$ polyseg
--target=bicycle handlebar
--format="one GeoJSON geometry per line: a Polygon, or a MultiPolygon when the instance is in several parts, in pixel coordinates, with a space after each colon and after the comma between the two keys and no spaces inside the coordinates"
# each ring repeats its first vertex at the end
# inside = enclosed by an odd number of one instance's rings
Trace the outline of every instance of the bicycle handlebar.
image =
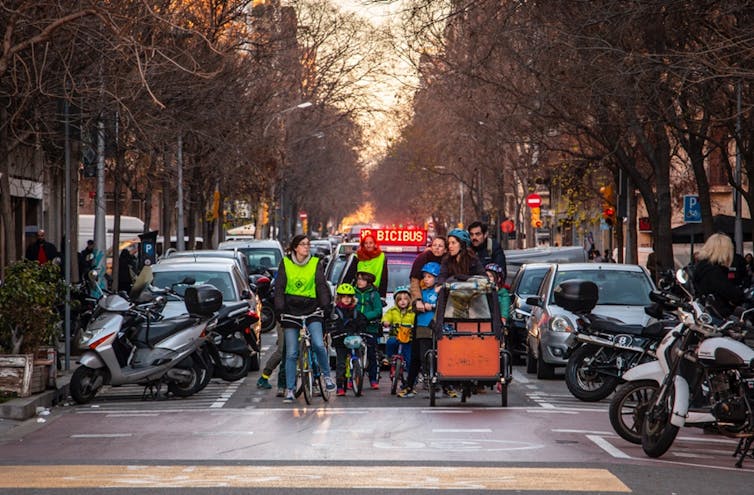
{"type": "Polygon", "coordinates": [[[302,324],[306,322],[306,320],[312,317],[323,317],[325,312],[321,309],[317,309],[316,311],[307,315],[300,315],[300,316],[282,313],[280,319],[283,320],[292,320],[301,322],[302,324]]]}

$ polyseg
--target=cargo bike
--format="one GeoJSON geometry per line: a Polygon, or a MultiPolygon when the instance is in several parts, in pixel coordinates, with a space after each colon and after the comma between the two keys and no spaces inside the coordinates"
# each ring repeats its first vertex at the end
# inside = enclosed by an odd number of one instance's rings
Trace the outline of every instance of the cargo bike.
{"type": "Polygon", "coordinates": [[[443,285],[439,294],[432,328],[433,332],[432,347],[427,360],[430,406],[435,406],[438,392],[445,385],[451,385],[460,389],[461,402],[466,402],[477,386],[497,388],[501,391],[501,406],[506,408],[508,400],[508,387],[512,380],[512,357],[507,345],[508,339],[501,318],[496,288],[485,278],[472,277],[468,281],[450,282],[443,285]]]}

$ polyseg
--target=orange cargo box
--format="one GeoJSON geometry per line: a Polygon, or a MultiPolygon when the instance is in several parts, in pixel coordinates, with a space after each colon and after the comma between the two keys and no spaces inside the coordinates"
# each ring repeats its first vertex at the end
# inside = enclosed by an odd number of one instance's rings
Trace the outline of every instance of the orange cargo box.
{"type": "Polygon", "coordinates": [[[440,379],[462,379],[467,378],[472,379],[497,378],[500,372],[500,358],[499,354],[500,342],[496,338],[489,336],[482,337],[478,336],[458,336],[451,338],[443,338],[437,341],[437,370],[440,379]]]}

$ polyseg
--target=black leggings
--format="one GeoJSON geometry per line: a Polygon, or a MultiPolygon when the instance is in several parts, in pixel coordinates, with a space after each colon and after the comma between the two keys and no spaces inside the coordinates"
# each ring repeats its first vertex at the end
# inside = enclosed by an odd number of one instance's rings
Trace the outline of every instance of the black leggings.
{"type": "MultiPolygon", "coordinates": [[[[410,362],[409,371],[407,379],[407,387],[412,388],[415,386],[416,380],[419,374],[419,370],[427,365],[426,353],[432,349],[432,338],[419,338],[413,340],[411,344],[411,354],[412,358],[410,362]]],[[[424,369],[424,373],[428,373],[430,369],[424,369]]]]}

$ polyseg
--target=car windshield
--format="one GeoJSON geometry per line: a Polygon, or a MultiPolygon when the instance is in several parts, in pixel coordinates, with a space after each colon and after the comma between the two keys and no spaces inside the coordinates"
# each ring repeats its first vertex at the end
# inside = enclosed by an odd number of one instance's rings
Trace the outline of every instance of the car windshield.
{"type": "Polygon", "coordinates": [[[281,262],[282,258],[279,250],[274,248],[252,247],[237,248],[246,257],[249,273],[260,273],[268,269],[276,270],[281,262]]]}
{"type": "MultiPolygon", "coordinates": [[[[554,287],[565,281],[576,279],[591,281],[598,285],[598,305],[637,305],[644,306],[650,304],[649,294],[652,289],[648,278],[643,272],[619,270],[573,270],[569,271],[559,271],[556,275],[553,286],[554,287]]],[[[554,296],[550,294],[550,303],[554,305],[554,296]]]]}
{"type": "Polygon", "coordinates": [[[531,269],[526,269],[522,274],[516,292],[520,295],[533,295],[537,294],[548,268],[533,268],[531,269]]]}
{"type": "Polygon", "coordinates": [[[223,301],[236,301],[238,300],[234,291],[230,273],[226,272],[210,271],[199,271],[186,269],[186,270],[177,271],[153,272],[153,278],[152,285],[159,288],[172,288],[181,296],[185,296],[185,291],[189,284],[183,283],[189,279],[195,280],[193,285],[208,284],[212,285],[222,292],[223,297],[223,301]]]}
{"type": "Polygon", "coordinates": [[[402,285],[408,285],[409,283],[410,273],[413,261],[403,260],[404,259],[392,260],[388,259],[388,283],[387,292],[391,293],[395,291],[396,288],[402,285]]]}

